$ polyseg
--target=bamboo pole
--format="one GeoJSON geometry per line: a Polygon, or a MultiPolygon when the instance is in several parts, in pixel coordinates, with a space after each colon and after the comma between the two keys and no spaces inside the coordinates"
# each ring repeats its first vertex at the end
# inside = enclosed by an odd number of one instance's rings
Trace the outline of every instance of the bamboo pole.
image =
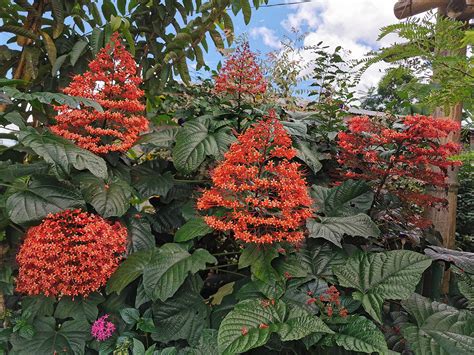
{"type": "Polygon", "coordinates": [[[408,17],[416,15],[438,8],[446,8],[445,14],[451,18],[461,20],[468,20],[474,18],[474,0],[398,0],[394,6],[394,14],[399,19],[404,19],[408,17]]]}

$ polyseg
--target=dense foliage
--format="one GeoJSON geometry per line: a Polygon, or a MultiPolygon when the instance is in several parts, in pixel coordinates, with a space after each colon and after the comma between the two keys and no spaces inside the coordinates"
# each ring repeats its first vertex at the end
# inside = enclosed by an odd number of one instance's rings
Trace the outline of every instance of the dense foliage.
{"type": "MultiPolygon", "coordinates": [[[[2,229],[0,272],[1,349],[8,354],[234,354],[238,353],[329,354],[361,353],[470,354],[474,343],[473,253],[444,249],[430,223],[409,224],[422,217],[426,206],[436,203],[442,209],[442,201],[429,196],[430,187],[444,186],[448,170],[456,166],[459,146],[440,141],[460,128],[451,121],[422,116],[346,118],[345,105],[353,100],[352,84],[339,49],[313,48],[318,57],[313,73],[315,100],[305,114],[286,112],[272,99],[255,55],[246,44],[231,54],[214,80],[188,85],[184,56],[197,58],[208,31],[216,44],[220,44],[216,24],[231,28],[226,3],[174,2],[116,2],[120,14],[129,11],[132,22],[120,16],[111,1],[103,1],[102,12],[109,22],[100,29],[94,3],[39,1],[2,5],[9,10],[3,29],[13,32],[24,46],[8,66],[20,71],[23,58],[45,45],[50,60],[55,48],[61,50],[50,79],[51,61],[38,60],[40,70],[0,81],[4,106],[0,122],[18,127],[6,136],[13,143],[0,149],[0,222],[2,229]],[[69,15],[80,29],[85,23],[93,27],[91,42],[61,22],[69,15]],[[439,293],[444,268],[451,270],[450,293],[439,293]],[[29,12],[23,27],[17,27],[18,7],[29,12]],[[185,83],[175,82],[170,68],[177,68],[185,83]],[[178,12],[186,25],[182,29],[174,17],[178,12]],[[127,41],[127,46],[113,30],[119,30],[127,41]],[[53,21],[41,17],[50,10],[53,21]],[[57,94],[58,84],[68,88],[57,94]],[[167,33],[171,24],[177,32],[167,33]]],[[[250,4],[245,0],[231,5],[249,21],[250,4]]]]}

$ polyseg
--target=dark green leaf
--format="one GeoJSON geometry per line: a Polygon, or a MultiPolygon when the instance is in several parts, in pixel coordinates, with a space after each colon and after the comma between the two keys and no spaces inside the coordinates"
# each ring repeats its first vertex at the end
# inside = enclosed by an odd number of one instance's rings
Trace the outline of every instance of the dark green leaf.
{"type": "Polygon", "coordinates": [[[97,305],[104,301],[104,297],[98,293],[93,293],[84,298],[79,296],[73,299],[68,296],[63,296],[60,300],[56,308],[54,315],[55,318],[64,319],[71,318],[79,320],[86,320],[90,322],[95,321],[98,315],[98,309],[97,305]]]}
{"type": "Polygon", "coordinates": [[[52,178],[36,178],[31,180],[30,184],[23,190],[17,192],[8,197],[6,204],[9,218],[15,223],[22,224],[35,222],[39,221],[51,213],[56,213],[68,209],[82,208],[85,207],[85,203],[80,194],[70,186],[60,182],[52,178]]]}
{"type": "Polygon", "coordinates": [[[60,137],[56,136],[51,133],[47,132],[40,134],[33,129],[30,129],[25,131],[21,131],[19,137],[21,143],[30,148],[37,154],[51,164],[57,175],[61,176],[70,174],[72,166],[78,170],[88,170],[97,177],[105,179],[108,177],[106,162],[101,158],[86,150],[78,147],[69,141],[60,137]]]}
{"type": "Polygon", "coordinates": [[[45,317],[37,319],[34,323],[35,335],[30,339],[25,339],[16,334],[12,336],[11,341],[14,353],[20,355],[65,353],[76,355],[84,354],[86,340],[90,333],[90,325],[85,321],[79,320],[65,321],[58,330],[54,318],[50,317],[45,317]]]}
{"type": "Polygon", "coordinates": [[[199,217],[195,217],[186,222],[184,225],[179,228],[174,237],[174,242],[184,242],[193,239],[197,237],[201,237],[212,232],[214,230],[208,226],[205,222],[203,218],[199,217]]]}
{"type": "Polygon", "coordinates": [[[75,179],[80,183],[80,187],[86,202],[91,204],[98,213],[105,218],[112,217],[119,217],[126,213],[130,205],[131,191],[129,184],[122,180],[116,178],[107,183],[102,179],[90,174],[81,174],[75,179]]]}

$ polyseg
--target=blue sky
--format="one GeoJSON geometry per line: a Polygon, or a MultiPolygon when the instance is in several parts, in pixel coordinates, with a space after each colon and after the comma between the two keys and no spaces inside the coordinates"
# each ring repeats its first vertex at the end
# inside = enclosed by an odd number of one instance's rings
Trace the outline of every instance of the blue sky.
{"type": "MultiPolygon", "coordinates": [[[[235,16],[228,10],[234,20],[235,35],[238,36],[243,34],[247,35],[252,49],[259,52],[263,55],[271,50],[278,50],[279,42],[285,36],[292,36],[291,29],[296,28],[300,33],[304,33],[304,45],[311,45],[322,41],[334,47],[339,45],[351,52],[350,57],[355,58],[360,58],[367,52],[382,45],[376,41],[380,27],[396,22],[393,12],[393,0],[312,0],[306,3],[293,5],[285,3],[296,0],[270,0],[268,5],[285,4],[280,6],[261,7],[257,10],[252,8],[252,16],[249,24],[245,25],[242,14],[235,16]]],[[[370,69],[362,79],[359,89],[363,90],[378,81],[385,67],[381,65],[370,69]]],[[[210,45],[209,52],[204,55],[209,67],[214,69],[222,57],[212,46],[212,41],[209,41],[210,45]]],[[[0,45],[4,44],[9,35],[0,33],[0,45]]],[[[308,53],[303,60],[310,63],[311,59],[308,53]]],[[[388,44],[386,40],[383,44],[388,44]]]]}
{"type": "MultiPolygon", "coordinates": [[[[249,40],[251,48],[263,54],[273,50],[278,50],[280,40],[287,36],[293,37],[292,28],[296,28],[300,34],[304,34],[303,44],[308,45],[315,44],[321,41],[333,47],[340,45],[349,52],[348,57],[353,59],[360,58],[368,51],[393,42],[394,38],[387,38],[381,43],[377,41],[380,27],[391,24],[397,21],[393,13],[393,5],[395,1],[389,0],[313,0],[303,4],[261,7],[257,10],[252,9],[252,17],[249,24],[245,26],[242,14],[233,17],[236,36],[246,34],[249,40]]],[[[376,84],[382,75],[386,65],[380,64],[369,69],[363,77],[357,89],[364,92],[368,87],[376,84]]],[[[211,48],[205,57],[210,67],[214,68],[223,57],[211,48]]],[[[270,0],[269,5],[282,4],[295,0],[270,0]]],[[[309,53],[302,60],[310,62],[311,58],[309,53]]]]}

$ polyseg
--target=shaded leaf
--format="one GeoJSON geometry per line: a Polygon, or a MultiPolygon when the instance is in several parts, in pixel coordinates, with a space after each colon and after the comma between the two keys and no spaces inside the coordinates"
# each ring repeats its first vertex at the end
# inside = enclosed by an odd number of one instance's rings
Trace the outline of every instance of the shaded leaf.
{"type": "Polygon", "coordinates": [[[81,208],[85,207],[85,202],[77,191],[70,186],[60,182],[52,178],[43,178],[33,178],[27,187],[23,190],[16,192],[9,196],[6,202],[6,208],[10,219],[15,223],[22,224],[36,222],[41,220],[49,214],[63,211],[69,209],[81,208]]]}
{"type": "Polygon", "coordinates": [[[390,252],[368,254],[364,253],[359,253],[347,260],[345,264],[335,268],[335,273],[339,281],[341,286],[354,288],[359,290],[353,294],[354,298],[360,300],[365,310],[379,322],[382,322],[381,315],[381,307],[384,299],[406,299],[414,292],[423,272],[431,265],[431,260],[423,255],[412,251],[404,250],[395,250],[390,252]]]}

